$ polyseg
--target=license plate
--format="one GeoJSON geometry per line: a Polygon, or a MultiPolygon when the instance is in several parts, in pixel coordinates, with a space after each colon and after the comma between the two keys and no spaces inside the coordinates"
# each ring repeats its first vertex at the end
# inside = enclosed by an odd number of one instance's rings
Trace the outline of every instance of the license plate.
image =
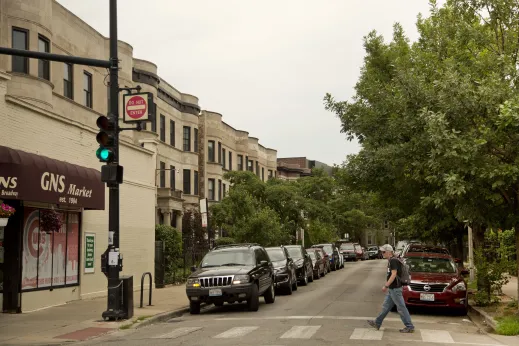
{"type": "Polygon", "coordinates": [[[209,296],[222,296],[222,290],[220,289],[210,289],[209,292],[209,296]]]}
{"type": "Polygon", "coordinates": [[[420,296],[420,300],[425,301],[435,301],[435,297],[434,294],[427,294],[421,293],[420,296]]]}

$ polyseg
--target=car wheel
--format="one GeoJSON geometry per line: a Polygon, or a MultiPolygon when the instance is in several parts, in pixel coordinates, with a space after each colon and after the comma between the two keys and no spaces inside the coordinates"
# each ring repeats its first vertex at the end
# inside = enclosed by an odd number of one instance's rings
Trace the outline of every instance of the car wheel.
{"type": "Polygon", "coordinates": [[[287,286],[285,288],[286,294],[291,295],[292,295],[293,291],[293,280],[291,276],[287,286]]]}
{"type": "Polygon", "coordinates": [[[275,302],[275,292],[274,285],[272,282],[270,286],[267,290],[264,295],[265,303],[267,304],[271,304],[275,302]]]}
{"type": "Polygon", "coordinates": [[[200,314],[200,304],[201,303],[197,302],[190,301],[189,310],[191,315],[192,314],[200,314]]]}
{"type": "Polygon", "coordinates": [[[251,295],[247,302],[249,312],[250,311],[258,311],[259,307],[259,297],[258,286],[256,285],[252,285],[251,294],[251,295]]]}
{"type": "Polygon", "coordinates": [[[314,281],[313,268],[310,272],[309,278],[308,280],[309,282],[313,282],[314,281]]]}
{"type": "Polygon", "coordinates": [[[297,277],[295,273],[295,271],[293,271],[292,274],[292,278],[293,282],[292,289],[293,291],[297,291],[298,287],[298,282],[297,277]]]}
{"type": "Polygon", "coordinates": [[[214,302],[214,305],[218,307],[220,307],[224,305],[224,302],[214,302]]]}
{"type": "Polygon", "coordinates": [[[321,273],[320,268],[318,268],[317,273],[316,279],[320,279],[321,277],[321,273]]]}
{"type": "Polygon", "coordinates": [[[308,285],[308,275],[306,269],[304,269],[302,284],[302,286],[304,286],[308,285]]]}

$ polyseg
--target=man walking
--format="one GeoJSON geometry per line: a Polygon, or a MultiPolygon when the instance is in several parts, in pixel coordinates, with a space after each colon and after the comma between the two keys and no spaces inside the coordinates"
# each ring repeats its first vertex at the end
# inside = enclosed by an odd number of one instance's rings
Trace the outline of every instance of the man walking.
{"type": "Polygon", "coordinates": [[[384,258],[388,259],[387,276],[386,282],[382,289],[383,292],[386,292],[386,295],[381,312],[375,320],[367,320],[368,324],[378,330],[381,326],[386,316],[390,312],[394,305],[396,305],[402,321],[406,327],[400,330],[401,333],[414,333],[414,327],[403,297],[401,280],[402,272],[402,265],[398,259],[394,256],[393,247],[388,244],[381,246],[383,252],[384,258]]]}

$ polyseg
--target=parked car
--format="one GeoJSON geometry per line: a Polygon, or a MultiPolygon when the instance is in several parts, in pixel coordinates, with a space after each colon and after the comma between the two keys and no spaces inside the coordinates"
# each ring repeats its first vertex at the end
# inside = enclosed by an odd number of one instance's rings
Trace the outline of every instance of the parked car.
{"type": "Polygon", "coordinates": [[[371,259],[369,257],[369,255],[365,247],[360,247],[362,248],[362,252],[363,256],[362,260],[367,260],[371,259]]]}
{"type": "Polygon", "coordinates": [[[329,271],[330,262],[326,259],[325,253],[322,248],[312,248],[314,251],[319,253],[322,260],[324,264],[324,269],[323,276],[327,276],[326,275],[329,271]]]}
{"type": "Polygon", "coordinates": [[[199,314],[201,302],[211,303],[221,307],[224,303],[247,302],[249,311],[257,311],[259,307],[259,297],[263,296],[267,304],[275,303],[275,291],[274,287],[275,279],[274,267],[265,249],[258,244],[234,244],[218,246],[214,248],[204,256],[199,267],[192,266],[192,274],[188,277],[186,285],[186,293],[190,303],[190,314],[199,314]]]}
{"type": "Polygon", "coordinates": [[[300,245],[287,245],[283,248],[286,248],[296,267],[296,275],[299,282],[304,286],[313,281],[313,269],[312,262],[309,256],[304,248],[300,245]]]}
{"type": "Polygon", "coordinates": [[[297,283],[296,266],[293,261],[289,254],[287,249],[283,247],[269,247],[265,248],[274,267],[275,273],[275,287],[281,289],[291,296],[293,290],[297,290],[297,283]]]}
{"type": "MultiPolygon", "coordinates": [[[[444,254],[452,256],[450,252],[446,247],[442,246],[427,245],[414,243],[410,243],[404,249],[401,256],[405,257],[406,254],[410,252],[419,253],[437,253],[444,254]]],[[[463,261],[458,258],[453,258],[458,267],[463,267],[463,261]]]]}
{"type": "Polygon", "coordinates": [[[319,250],[318,252],[316,248],[308,248],[310,249],[306,249],[306,250],[310,257],[312,261],[313,269],[313,273],[314,279],[320,279],[320,277],[324,276],[324,275],[326,268],[326,262],[325,258],[321,256],[321,252],[319,250]]]}
{"type": "Polygon", "coordinates": [[[340,251],[345,261],[352,261],[363,260],[364,257],[362,248],[360,244],[352,242],[348,243],[342,243],[341,246],[340,251]]]}
{"type": "Polygon", "coordinates": [[[368,258],[371,259],[381,258],[381,252],[378,246],[374,246],[371,245],[367,247],[368,258]]]}
{"type": "Polygon", "coordinates": [[[403,294],[406,305],[411,306],[425,306],[442,307],[456,310],[462,314],[466,314],[468,305],[467,286],[464,276],[469,273],[466,269],[458,268],[452,257],[446,254],[432,253],[414,253],[408,252],[404,260],[409,269],[411,280],[410,284],[403,289],[403,294]]]}
{"type": "Polygon", "coordinates": [[[332,272],[338,269],[340,265],[339,262],[339,253],[335,245],[330,243],[326,243],[328,244],[320,244],[312,245],[312,248],[322,248],[325,254],[325,256],[329,262],[330,266],[329,268],[332,272]]]}

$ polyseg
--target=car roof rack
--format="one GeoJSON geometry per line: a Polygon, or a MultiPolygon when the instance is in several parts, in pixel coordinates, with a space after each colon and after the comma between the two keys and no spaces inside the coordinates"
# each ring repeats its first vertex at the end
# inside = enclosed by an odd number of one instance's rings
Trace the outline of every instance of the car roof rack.
{"type": "Polygon", "coordinates": [[[221,245],[215,246],[212,250],[222,249],[224,248],[241,247],[249,247],[249,248],[253,246],[260,246],[260,244],[256,243],[234,243],[236,244],[231,244],[221,245]]]}

